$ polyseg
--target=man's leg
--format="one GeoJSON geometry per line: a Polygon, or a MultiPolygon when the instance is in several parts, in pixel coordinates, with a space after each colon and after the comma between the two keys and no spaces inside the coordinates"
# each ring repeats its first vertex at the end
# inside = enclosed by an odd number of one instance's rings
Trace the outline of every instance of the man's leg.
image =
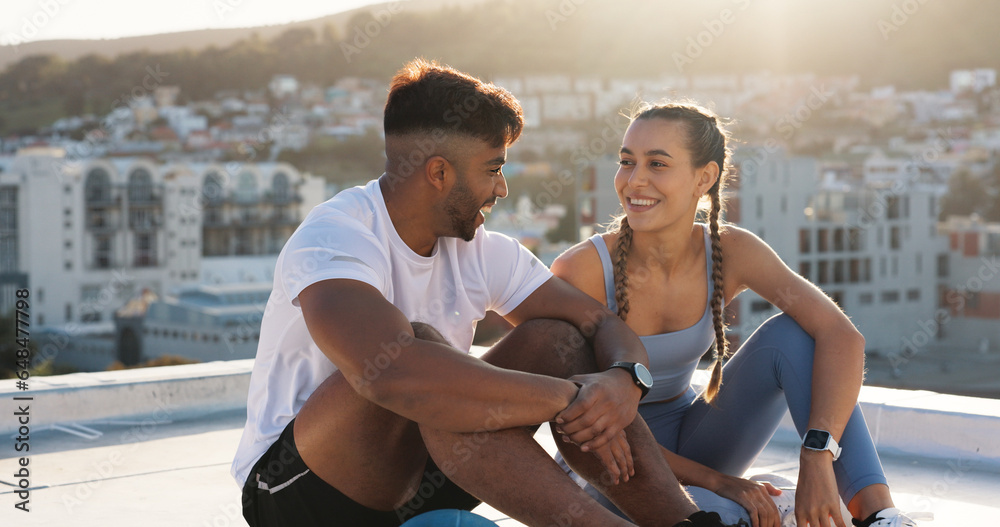
{"type": "MultiPolygon", "coordinates": [[[[432,457],[450,478],[474,495],[514,518],[530,525],[553,525],[594,526],[627,525],[623,520],[602,507],[577,487],[533,439],[531,431],[526,429],[503,429],[503,414],[493,414],[496,428],[468,434],[452,433],[421,427],[421,433],[432,457]]],[[[635,464],[635,475],[628,482],[610,486],[605,469],[592,454],[582,452],[575,446],[557,441],[566,459],[577,472],[606,491],[611,499],[640,525],[660,525],[673,526],[697,510],[671,472],[644,422],[638,417],[626,430],[635,464]]],[[[591,350],[577,330],[563,321],[534,320],[517,327],[488,352],[483,359],[499,367],[564,378],[595,371],[596,367],[591,350]]]]}
{"type": "MultiPolygon", "coordinates": [[[[427,454],[416,423],[383,408],[359,395],[340,372],[336,372],[319,386],[303,406],[296,418],[294,432],[296,446],[302,459],[313,473],[354,501],[369,508],[385,511],[398,508],[412,498],[421,482],[427,460],[427,454]]],[[[414,324],[415,336],[419,338],[433,337],[436,331],[428,331],[429,326],[414,324]]]]}

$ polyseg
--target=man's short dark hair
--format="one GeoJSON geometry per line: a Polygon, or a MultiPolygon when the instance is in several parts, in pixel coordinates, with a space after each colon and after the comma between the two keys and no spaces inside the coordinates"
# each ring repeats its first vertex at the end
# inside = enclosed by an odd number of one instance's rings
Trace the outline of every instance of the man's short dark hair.
{"type": "Polygon", "coordinates": [[[508,146],[518,138],[523,128],[523,114],[519,102],[505,89],[432,61],[413,59],[397,72],[392,80],[384,112],[384,131],[387,136],[422,132],[455,133],[483,140],[492,147],[508,146]]]}

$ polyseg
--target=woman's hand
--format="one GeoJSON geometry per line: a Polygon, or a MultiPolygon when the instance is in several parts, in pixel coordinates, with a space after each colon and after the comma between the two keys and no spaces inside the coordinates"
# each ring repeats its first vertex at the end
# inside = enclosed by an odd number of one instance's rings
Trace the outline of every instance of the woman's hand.
{"type": "Polygon", "coordinates": [[[733,501],[742,506],[749,514],[753,527],[781,527],[781,521],[780,514],[771,496],[778,496],[783,492],[776,488],[769,482],[759,482],[726,475],[722,475],[723,479],[722,484],[714,490],[716,494],[733,501]]]}
{"type": "MultiPolygon", "coordinates": [[[[627,482],[634,474],[633,460],[626,433],[623,429],[619,435],[604,445],[591,451],[604,466],[605,470],[600,477],[600,483],[605,486],[616,485],[623,482],[627,482]]],[[[568,436],[562,436],[565,441],[569,441],[568,436]]]]}
{"type": "Polygon", "coordinates": [[[840,498],[832,464],[832,455],[826,451],[811,451],[803,448],[800,455],[800,467],[795,499],[795,513],[797,525],[828,526],[831,516],[836,527],[846,527],[841,512],[840,498]]]}

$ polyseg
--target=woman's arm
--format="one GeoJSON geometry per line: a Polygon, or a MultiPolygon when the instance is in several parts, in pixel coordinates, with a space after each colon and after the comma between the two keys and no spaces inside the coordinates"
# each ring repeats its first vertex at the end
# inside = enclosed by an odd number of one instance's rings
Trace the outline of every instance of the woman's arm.
{"type": "Polygon", "coordinates": [[[812,397],[809,427],[828,431],[838,441],[857,402],[863,378],[865,339],[838,306],[817,287],[787,267],[767,244],[748,231],[730,226],[723,238],[723,267],[728,299],[743,288],[752,290],[793,318],[816,341],[812,387],[813,393],[823,395],[812,397]]]}
{"type": "MultiPolygon", "coordinates": [[[[811,406],[808,427],[828,431],[835,440],[839,441],[856,404],[863,380],[865,340],[839,307],[817,287],[788,268],[768,245],[750,232],[730,226],[723,238],[723,267],[728,299],[744,289],[751,289],[790,316],[815,340],[811,406]]],[[[796,495],[797,518],[817,524],[833,515],[840,526],[837,486],[832,467],[833,457],[829,452],[803,449],[800,454],[799,490],[796,495]]]]}
{"type": "Polygon", "coordinates": [[[724,474],[699,463],[679,455],[661,446],[661,450],[671,469],[681,484],[705,488],[725,498],[732,500],[746,509],[755,527],[769,527],[779,525],[781,521],[779,512],[771,496],[780,495],[782,491],[777,489],[770,482],[758,482],[724,474]]]}

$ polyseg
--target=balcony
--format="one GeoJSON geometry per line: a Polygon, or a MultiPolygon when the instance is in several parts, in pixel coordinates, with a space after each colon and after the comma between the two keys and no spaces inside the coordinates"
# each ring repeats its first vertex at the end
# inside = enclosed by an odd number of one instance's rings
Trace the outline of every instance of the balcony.
{"type": "Polygon", "coordinates": [[[119,207],[121,204],[121,196],[103,192],[101,193],[94,193],[88,194],[85,198],[85,203],[88,208],[102,208],[119,207]]]}
{"type": "Polygon", "coordinates": [[[86,223],[86,230],[93,232],[104,233],[116,231],[121,228],[121,224],[116,217],[101,215],[91,216],[86,223]]]}

